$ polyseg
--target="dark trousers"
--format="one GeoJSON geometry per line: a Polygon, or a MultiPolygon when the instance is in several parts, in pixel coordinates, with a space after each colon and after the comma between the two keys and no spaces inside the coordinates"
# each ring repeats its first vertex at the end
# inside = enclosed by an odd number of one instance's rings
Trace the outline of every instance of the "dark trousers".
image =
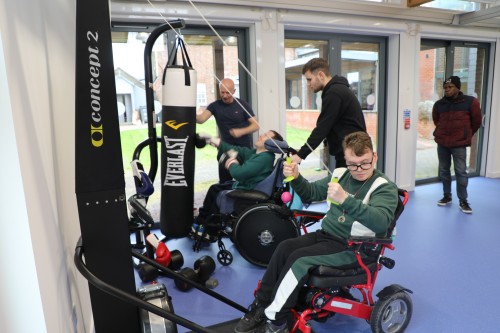
{"type": "Polygon", "coordinates": [[[451,171],[452,157],[454,167],[456,182],[456,187],[457,195],[460,201],[467,201],[468,195],[467,191],[468,181],[466,162],[466,147],[447,148],[440,145],[438,145],[437,150],[439,162],[439,177],[443,185],[443,194],[451,194],[451,188],[452,178],[451,171]]]}
{"type": "Polygon", "coordinates": [[[218,172],[219,176],[219,183],[222,183],[220,184],[233,180],[233,178],[229,172],[225,167],[224,165],[219,164],[219,168],[218,172]]]}
{"type": "Polygon", "coordinates": [[[297,304],[298,296],[301,288],[308,279],[308,273],[310,268],[320,265],[336,265],[335,254],[344,251],[347,247],[346,242],[321,230],[320,231],[309,233],[299,237],[285,240],[279,244],[272,257],[262,279],[257,295],[258,302],[266,307],[265,313],[267,318],[274,321],[282,323],[286,321],[291,309],[297,304]]]}
{"type": "Polygon", "coordinates": [[[218,195],[221,191],[233,189],[232,188],[234,181],[229,181],[224,183],[218,183],[211,185],[207,193],[203,203],[203,206],[199,208],[198,223],[199,224],[205,223],[208,217],[209,217],[213,214],[219,214],[219,208],[216,201],[218,195]]]}
{"type": "Polygon", "coordinates": [[[329,168],[332,173],[334,169],[342,167],[346,167],[346,162],[345,158],[344,153],[338,153],[340,154],[333,155],[329,155],[329,168]]]}
{"type": "Polygon", "coordinates": [[[335,160],[335,165],[333,168],[333,169],[342,167],[346,167],[346,162],[345,157],[343,152],[335,155],[334,154],[335,160]]]}

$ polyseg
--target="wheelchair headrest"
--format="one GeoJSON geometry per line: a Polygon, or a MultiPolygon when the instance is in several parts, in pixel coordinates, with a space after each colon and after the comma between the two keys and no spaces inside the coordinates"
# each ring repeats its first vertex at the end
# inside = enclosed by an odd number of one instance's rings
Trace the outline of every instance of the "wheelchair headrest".
{"type": "Polygon", "coordinates": [[[285,140],[267,139],[264,143],[264,147],[269,151],[277,154],[288,153],[296,154],[297,153],[295,149],[291,148],[285,140]]]}
{"type": "Polygon", "coordinates": [[[284,175],[283,174],[283,163],[284,159],[280,156],[275,162],[273,171],[263,180],[257,184],[253,189],[268,194],[266,195],[271,196],[275,189],[275,188],[283,186],[284,175]]]}

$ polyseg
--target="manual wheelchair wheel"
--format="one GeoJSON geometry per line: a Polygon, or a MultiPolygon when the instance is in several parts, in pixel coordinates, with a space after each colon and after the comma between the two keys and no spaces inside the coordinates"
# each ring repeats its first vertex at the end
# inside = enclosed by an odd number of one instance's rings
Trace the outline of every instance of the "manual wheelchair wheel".
{"type": "Polygon", "coordinates": [[[265,267],[267,266],[278,244],[284,240],[291,238],[295,238],[300,235],[300,231],[295,223],[288,214],[285,214],[282,207],[275,204],[267,203],[261,203],[253,206],[244,211],[234,225],[233,236],[234,242],[236,247],[242,256],[248,261],[258,266],[265,267]]]}
{"type": "Polygon", "coordinates": [[[404,331],[408,325],[412,315],[412,302],[410,297],[405,291],[400,291],[378,300],[375,305],[370,318],[370,325],[373,333],[400,333],[404,331]]]}
{"type": "Polygon", "coordinates": [[[220,250],[217,255],[217,259],[221,265],[225,266],[229,266],[232,262],[233,260],[233,256],[231,252],[227,250],[220,250]]]}

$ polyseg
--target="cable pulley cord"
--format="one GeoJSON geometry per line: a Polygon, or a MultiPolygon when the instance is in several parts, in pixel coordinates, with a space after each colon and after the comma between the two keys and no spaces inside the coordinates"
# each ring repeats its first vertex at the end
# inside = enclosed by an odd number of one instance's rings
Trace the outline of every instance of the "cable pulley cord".
{"type": "MultiPolygon", "coordinates": [[[[216,35],[223,44],[225,46],[229,46],[225,41],[213,27],[199,10],[194,4],[193,2],[189,0],[190,3],[193,7],[199,14],[205,22],[211,29],[216,35]]],[[[172,27],[168,21],[152,3],[150,0],[147,0],[150,5],[156,10],[159,15],[170,27],[176,34],[178,38],[182,38],[180,34],[172,27]]],[[[252,78],[259,88],[259,84],[256,78],[252,74],[247,67],[243,64],[238,57],[238,62],[249,76],[252,78]]],[[[222,85],[228,92],[229,90],[216,75],[214,72],[212,75],[220,85],[222,85]]],[[[235,99],[235,100],[244,111],[251,117],[253,117],[248,110],[241,104],[239,100],[235,99]]],[[[261,125],[257,123],[260,126],[261,125]]]]}
{"type": "MultiPolygon", "coordinates": [[[[228,46],[225,41],[213,27],[206,18],[191,0],[187,0],[196,11],[204,21],[216,35],[223,44],[224,46],[228,46]]],[[[172,27],[168,21],[162,14],[153,4],[151,0],[147,0],[150,5],[155,9],[158,14],[171,28],[176,34],[179,39],[182,36],[172,27]]],[[[250,76],[259,89],[260,86],[258,81],[252,74],[247,67],[243,64],[238,57],[238,62],[249,76],[250,76]]],[[[242,104],[237,98],[234,99],[247,114],[250,118],[254,117],[250,113],[242,104]]],[[[280,151],[283,155],[287,155],[276,142],[273,138],[267,136],[275,145],[280,151]]],[[[229,90],[215,74],[216,73],[212,73],[212,75],[220,85],[222,85],[229,93],[229,90]]],[[[327,171],[331,176],[332,173],[320,157],[320,161],[322,165],[327,171]]],[[[306,140],[306,144],[312,153],[313,149],[306,140]]],[[[257,120],[255,120],[257,124],[260,129],[260,125],[257,120]]]]}

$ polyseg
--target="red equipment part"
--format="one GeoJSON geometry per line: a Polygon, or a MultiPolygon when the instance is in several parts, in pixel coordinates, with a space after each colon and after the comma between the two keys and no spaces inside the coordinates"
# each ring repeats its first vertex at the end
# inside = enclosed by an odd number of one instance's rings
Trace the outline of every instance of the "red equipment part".
{"type": "Polygon", "coordinates": [[[170,265],[171,261],[171,252],[163,242],[159,242],[155,252],[155,259],[158,263],[163,265],[167,267],[170,265]]]}

